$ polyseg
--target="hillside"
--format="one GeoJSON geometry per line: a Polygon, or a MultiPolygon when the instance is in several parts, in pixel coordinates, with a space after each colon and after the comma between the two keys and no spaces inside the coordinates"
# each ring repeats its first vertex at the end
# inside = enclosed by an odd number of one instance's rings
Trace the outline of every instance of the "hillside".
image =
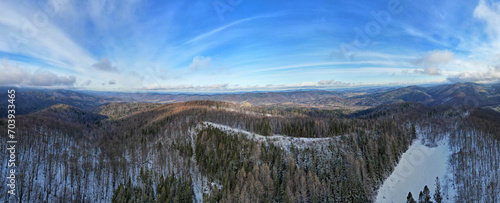
{"type": "MultiPolygon", "coordinates": [[[[77,106],[61,103],[48,106],[28,114],[16,116],[18,143],[19,187],[24,190],[19,199],[28,202],[38,199],[45,201],[80,202],[140,201],[225,202],[245,201],[256,202],[374,202],[379,193],[389,199],[391,191],[394,197],[401,197],[432,184],[435,177],[427,177],[419,182],[403,182],[399,184],[415,186],[401,195],[384,186],[387,180],[394,180],[393,174],[401,172],[399,165],[407,163],[408,154],[419,142],[430,148],[436,147],[447,154],[440,156],[450,168],[443,171],[439,164],[439,174],[446,173],[447,178],[439,177],[447,188],[442,190],[450,200],[461,201],[495,202],[499,198],[500,152],[500,113],[490,108],[497,95],[496,89],[470,84],[456,84],[448,86],[426,88],[412,87],[371,94],[372,98],[385,98],[388,102],[367,99],[370,94],[342,99],[338,95],[329,100],[327,96],[313,101],[324,100],[335,102],[363,99],[384,104],[358,111],[287,105],[272,105],[252,106],[229,102],[204,100],[170,103],[105,103],[111,101],[95,96],[83,96],[69,92],[45,94],[68,99],[77,106]],[[458,96],[447,101],[460,101],[461,95],[483,92],[481,107],[452,103],[435,106],[429,98],[436,94],[445,94],[458,96]]],[[[304,98],[313,93],[289,93],[288,98],[299,95],[304,98]]],[[[279,93],[260,94],[264,99],[279,93]]],[[[2,119],[0,126],[6,128],[6,120],[2,119]]],[[[7,174],[6,167],[2,167],[1,172],[7,174]]],[[[324,96],[331,93],[315,92],[324,96]]],[[[6,142],[6,137],[1,137],[0,141],[6,142]]]]}

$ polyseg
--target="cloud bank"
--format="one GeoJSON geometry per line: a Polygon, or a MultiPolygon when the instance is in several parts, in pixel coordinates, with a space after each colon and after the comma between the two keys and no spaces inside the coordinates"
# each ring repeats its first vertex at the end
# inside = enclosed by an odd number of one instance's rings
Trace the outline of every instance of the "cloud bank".
{"type": "Polygon", "coordinates": [[[417,59],[414,63],[419,66],[423,67],[423,70],[417,70],[414,72],[427,75],[441,75],[441,70],[439,66],[448,64],[450,62],[454,59],[454,53],[450,51],[447,50],[443,51],[439,51],[435,50],[437,51],[432,51],[427,53],[426,55],[422,57],[417,59]]]}
{"type": "Polygon", "coordinates": [[[0,67],[0,72],[2,73],[0,76],[0,85],[4,85],[8,86],[12,85],[35,86],[43,87],[60,86],[64,86],[66,87],[75,85],[76,79],[74,76],[63,76],[57,75],[51,71],[39,69],[39,70],[32,72],[14,65],[11,65],[4,62],[0,67]]]}
{"type": "Polygon", "coordinates": [[[152,85],[145,87],[139,89],[142,90],[167,91],[223,91],[251,91],[258,90],[265,91],[288,90],[298,89],[319,88],[325,88],[348,87],[353,86],[353,84],[332,80],[322,80],[318,82],[305,82],[297,84],[290,84],[278,85],[274,84],[262,85],[254,85],[242,86],[236,85],[232,86],[228,84],[199,85],[178,85],[172,86],[152,85]]]}

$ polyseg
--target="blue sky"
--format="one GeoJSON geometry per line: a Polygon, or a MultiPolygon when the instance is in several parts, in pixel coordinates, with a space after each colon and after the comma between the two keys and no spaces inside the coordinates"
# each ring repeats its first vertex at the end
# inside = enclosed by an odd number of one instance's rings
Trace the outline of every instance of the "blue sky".
{"type": "Polygon", "coordinates": [[[0,85],[118,91],[224,92],[229,91],[276,90],[309,88],[332,89],[342,87],[380,85],[401,85],[455,82],[498,82],[500,78],[500,2],[488,0],[463,1],[403,0],[373,1],[324,0],[310,1],[218,0],[118,1],[92,0],[84,2],[64,0],[32,1],[0,0],[0,85]]]}

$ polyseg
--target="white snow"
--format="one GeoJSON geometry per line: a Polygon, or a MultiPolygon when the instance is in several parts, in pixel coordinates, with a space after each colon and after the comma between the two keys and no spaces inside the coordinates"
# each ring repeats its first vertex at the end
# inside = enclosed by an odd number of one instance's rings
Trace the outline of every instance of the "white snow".
{"type": "Polygon", "coordinates": [[[442,99],[444,100],[440,103],[443,104],[451,100],[452,98],[453,97],[448,97],[444,99],[442,99]]]}
{"type": "MultiPolygon", "coordinates": [[[[192,163],[190,169],[190,173],[192,178],[194,197],[195,202],[203,202],[203,194],[209,194],[211,191],[209,187],[208,188],[207,178],[200,173],[196,158],[196,154],[195,154],[190,158],[192,163]]],[[[195,144],[194,135],[196,131],[191,129],[190,131],[189,129],[189,133],[191,140],[191,144],[193,152],[195,149],[195,144]]]]}
{"type": "Polygon", "coordinates": [[[203,124],[212,126],[217,128],[221,130],[228,131],[236,133],[247,136],[249,139],[253,139],[260,142],[273,143],[278,146],[280,146],[285,149],[288,149],[292,142],[296,147],[300,148],[309,147],[320,145],[325,145],[330,144],[332,140],[336,140],[339,138],[329,138],[331,137],[323,138],[300,138],[274,134],[275,135],[269,136],[265,136],[257,134],[240,129],[220,124],[205,121],[203,124]]]}
{"type": "Polygon", "coordinates": [[[394,171],[384,182],[378,191],[376,202],[380,203],[391,202],[406,202],[406,198],[409,192],[411,192],[414,199],[418,200],[419,194],[427,184],[432,196],[435,190],[435,181],[436,177],[439,177],[442,189],[441,192],[443,195],[446,202],[452,201],[456,193],[453,188],[451,179],[453,176],[449,167],[449,156],[451,155],[451,151],[447,143],[447,140],[443,140],[435,146],[431,147],[424,145],[421,140],[415,140],[406,152],[402,156],[394,171]]]}
{"type": "MultiPolygon", "coordinates": [[[[268,113],[264,114],[264,113],[255,112],[247,110],[242,109],[230,108],[224,107],[220,107],[217,109],[220,109],[231,112],[236,112],[245,114],[250,115],[258,116],[273,117],[282,117],[278,115],[273,115],[268,113]]],[[[216,109],[217,107],[215,106],[210,107],[213,109],[216,109]]]]}
{"type": "MultiPolygon", "coordinates": [[[[202,175],[199,169],[199,167],[196,160],[196,154],[194,154],[190,159],[192,164],[190,166],[190,173],[192,178],[194,197],[194,202],[203,202],[203,195],[205,194],[209,194],[211,193],[213,188],[216,187],[219,189],[223,189],[222,185],[216,182],[210,182],[206,176],[202,175]]],[[[194,151],[195,149],[195,142],[196,144],[194,137],[196,133],[196,129],[190,129],[189,132],[190,137],[191,141],[192,150],[194,151]]],[[[198,129],[201,126],[197,126],[198,129]]]]}

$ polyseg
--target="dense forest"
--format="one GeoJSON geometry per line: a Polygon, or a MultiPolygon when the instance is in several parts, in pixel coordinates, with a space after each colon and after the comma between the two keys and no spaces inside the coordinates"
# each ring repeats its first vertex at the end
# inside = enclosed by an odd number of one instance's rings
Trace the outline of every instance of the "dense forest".
{"type": "MultiPolygon", "coordinates": [[[[438,140],[448,137],[454,153],[450,160],[456,175],[455,179],[458,192],[457,201],[498,201],[500,188],[498,181],[500,149],[499,142],[499,113],[487,108],[459,107],[452,108],[444,106],[429,107],[418,103],[401,103],[381,105],[375,108],[349,113],[336,110],[323,110],[302,108],[250,107],[231,103],[210,101],[191,101],[171,104],[131,103],[113,103],[102,105],[94,109],[86,110],[63,104],[54,105],[34,113],[17,117],[18,150],[18,190],[17,201],[106,202],[189,202],[193,201],[214,202],[369,202],[373,201],[379,187],[391,173],[401,156],[413,142],[419,139],[438,140]]],[[[7,122],[1,121],[0,127],[4,127],[7,122]]],[[[5,166],[1,168],[2,173],[7,173],[5,166]]],[[[0,185],[0,189],[6,190],[5,185],[0,185]]],[[[6,194],[0,194],[4,199],[6,194]]]]}

